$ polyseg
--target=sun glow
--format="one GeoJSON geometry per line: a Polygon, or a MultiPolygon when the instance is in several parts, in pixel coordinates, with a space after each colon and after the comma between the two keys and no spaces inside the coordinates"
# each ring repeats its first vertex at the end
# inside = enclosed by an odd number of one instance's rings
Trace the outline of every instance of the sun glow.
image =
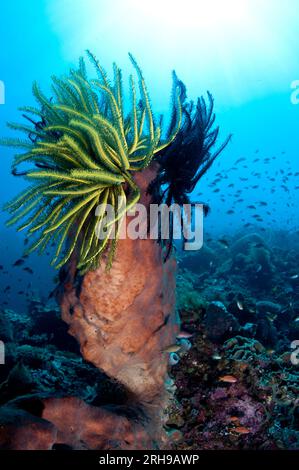
{"type": "Polygon", "coordinates": [[[299,12],[296,0],[205,0],[75,0],[50,0],[49,4],[53,28],[59,33],[67,57],[73,60],[87,47],[92,49],[101,59],[103,63],[111,63],[111,57],[126,69],[126,55],[129,50],[142,61],[142,67],[153,83],[157,79],[163,88],[168,86],[169,70],[175,67],[184,80],[189,83],[189,92],[198,94],[198,86],[202,89],[210,88],[221,93],[223,101],[228,103],[244,101],[269,92],[281,89],[298,77],[293,75],[298,65],[297,42],[297,34],[299,22],[299,12]],[[66,10],[71,11],[72,15],[65,15],[66,10]]]}

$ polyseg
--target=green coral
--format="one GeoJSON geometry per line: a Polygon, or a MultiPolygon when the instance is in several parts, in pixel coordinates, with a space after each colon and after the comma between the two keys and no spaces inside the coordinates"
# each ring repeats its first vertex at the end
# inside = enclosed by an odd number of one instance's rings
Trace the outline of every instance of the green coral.
{"type": "Polygon", "coordinates": [[[198,311],[202,309],[206,304],[205,300],[197,289],[194,280],[196,280],[196,276],[192,272],[185,271],[177,276],[176,299],[177,307],[179,311],[198,311]]]}
{"type": "Polygon", "coordinates": [[[107,266],[110,266],[115,252],[120,218],[139,200],[140,192],[133,178],[133,174],[149,165],[154,155],[172,142],[180,129],[182,117],[179,89],[174,90],[173,107],[177,116],[177,122],[171,136],[163,140],[162,119],[157,123],[154,119],[146,86],[141,70],[133,57],[129,55],[137,75],[139,88],[138,97],[134,77],[130,75],[130,112],[125,115],[122,77],[121,70],[114,64],[114,80],[110,81],[105,71],[89,51],[89,57],[96,69],[98,78],[91,80],[87,77],[85,62],[80,58],[79,70],[71,70],[68,76],[63,78],[52,77],[53,98],[49,99],[41,92],[37,84],[33,83],[33,93],[40,107],[22,107],[22,111],[38,117],[39,123],[26,116],[35,126],[10,123],[9,128],[25,132],[30,139],[5,139],[2,144],[26,149],[25,153],[15,156],[13,171],[23,162],[35,165],[23,174],[33,184],[5,207],[12,215],[8,226],[22,221],[17,230],[28,229],[29,235],[35,238],[27,251],[43,252],[47,245],[55,241],[57,248],[52,264],[59,268],[67,262],[75,250],[78,267],[82,273],[97,267],[103,252],[109,253],[107,266]],[[114,219],[108,223],[104,217],[108,203],[115,209],[114,219]],[[100,240],[95,231],[105,232],[105,236],[100,240]],[[95,214],[95,210],[100,204],[101,209],[95,214]]]}

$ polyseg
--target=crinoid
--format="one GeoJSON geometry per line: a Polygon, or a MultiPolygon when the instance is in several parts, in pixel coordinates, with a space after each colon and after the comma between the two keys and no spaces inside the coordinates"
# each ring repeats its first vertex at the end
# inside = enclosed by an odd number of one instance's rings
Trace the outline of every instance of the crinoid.
{"type": "Polygon", "coordinates": [[[84,59],[80,59],[78,70],[71,70],[68,76],[61,79],[54,76],[52,80],[53,97],[49,100],[34,82],[33,93],[40,107],[20,107],[30,125],[10,123],[8,127],[27,133],[27,140],[15,139],[5,139],[2,144],[26,149],[25,153],[15,156],[12,174],[25,176],[33,184],[5,207],[13,214],[7,224],[11,225],[23,220],[18,230],[27,229],[34,239],[28,250],[43,252],[47,245],[55,240],[57,247],[52,263],[58,268],[65,264],[76,249],[77,265],[81,273],[97,267],[103,251],[109,252],[108,266],[112,261],[116,247],[119,219],[140,199],[139,187],[134,183],[133,174],[149,165],[154,155],[166,148],[175,138],[180,128],[182,115],[178,86],[173,97],[173,114],[176,118],[166,139],[162,138],[161,119],[158,124],[154,119],[145,82],[141,70],[130,53],[129,56],[137,74],[139,89],[137,94],[134,78],[130,75],[130,112],[125,116],[122,77],[121,71],[114,63],[114,81],[110,81],[105,71],[89,50],[88,55],[96,69],[98,78],[93,80],[88,79],[84,59]],[[108,206],[114,207],[114,216],[108,223],[104,215],[108,206]],[[26,171],[18,172],[17,167],[24,162],[33,165],[26,171]],[[27,115],[37,116],[37,121],[27,115]],[[99,231],[105,235],[98,238],[99,231]],[[100,207],[96,215],[95,210],[100,207]]]}
{"type": "MultiPolygon", "coordinates": [[[[175,72],[173,72],[173,80],[174,94],[178,88],[181,97],[182,111],[182,125],[176,137],[168,147],[163,149],[155,156],[160,165],[160,170],[157,177],[150,186],[149,190],[153,196],[154,201],[158,204],[164,203],[168,206],[174,203],[180,205],[189,204],[190,200],[188,195],[192,193],[199,181],[231,140],[230,134],[219,147],[214,150],[219,134],[219,127],[215,125],[214,101],[211,92],[207,92],[208,102],[202,97],[198,98],[197,103],[187,101],[186,88],[182,81],[178,79],[175,72]]],[[[170,137],[174,131],[178,117],[176,108],[173,108],[173,113],[167,136],[170,137]]],[[[171,250],[172,238],[167,242],[168,248],[167,258],[171,250]]],[[[209,207],[204,204],[203,207],[205,215],[209,212],[209,207]]],[[[172,213],[170,213],[170,223],[172,223],[172,213]]],[[[173,235],[173,229],[169,233],[173,235]]]]}

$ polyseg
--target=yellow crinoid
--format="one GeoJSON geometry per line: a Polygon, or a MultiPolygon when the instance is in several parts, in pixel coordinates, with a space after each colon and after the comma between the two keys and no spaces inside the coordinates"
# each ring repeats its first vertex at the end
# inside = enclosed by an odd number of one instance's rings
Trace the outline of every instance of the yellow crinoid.
{"type": "Polygon", "coordinates": [[[172,142],[180,129],[182,117],[179,89],[175,88],[173,92],[172,114],[176,119],[176,125],[163,139],[162,120],[157,122],[153,115],[147,90],[141,70],[133,57],[129,55],[137,75],[139,91],[136,90],[134,78],[130,75],[130,111],[125,113],[121,70],[114,64],[114,80],[110,80],[105,71],[92,54],[87,52],[97,71],[97,79],[88,79],[84,60],[80,58],[78,70],[70,70],[69,76],[62,78],[52,77],[53,98],[48,99],[34,82],[33,93],[38,103],[38,108],[30,107],[20,108],[31,125],[10,123],[8,127],[27,133],[27,139],[5,139],[2,144],[25,149],[25,153],[15,156],[12,173],[24,175],[32,184],[26,191],[5,206],[12,215],[8,225],[20,222],[18,230],[27,229],[33,241],[28,250],[43,252],[47,245],[55,241],[56,251],[52,262],[58,269],[67,262],[75,249],[78,269],[83,273],[97,267],[104,251],[109,253],[108,266],[112,263],[117,241],[117,225],[122,216],[139,200],[140,192],[133,179],[133,173],[144,169],[151,161],[154,155],[172,142]],[[105,216],[107,204],[115,208],[113,220],[108,223],[105,216]],[[17,167],[24,162],[30,165],[28,170],[18,173],[17,167]],[[98,237],[96,232],[100,228],[105,237],[98,237]],[[120,197],[123,204],[116,204],[120,197]],[[110,237],[113,229],[116,236],[110,237]]]}

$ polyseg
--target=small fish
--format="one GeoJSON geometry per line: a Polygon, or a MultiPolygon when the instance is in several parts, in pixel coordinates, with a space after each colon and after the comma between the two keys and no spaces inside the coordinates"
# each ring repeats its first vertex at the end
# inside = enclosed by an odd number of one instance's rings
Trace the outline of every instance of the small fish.
{"type": "Polygon", "coordinates": [[[237,378],[231,375],[226,375],[221,377],[220,376],[219,381],[226,383],[235,383],[237,382],[237,378]]]}
{"type": "Polygon", "coordinates": [[[24,268],[22,269],[30,274],[33,274],[34,272],[30,267],[26,267],[24,268]]]}
{"type": "Polygon", "coordinates": [[[212,359],[217,360],[217,361],[222,359],[222,357],[218,354],[217,353],[212,355],[212,359]]]}
{"type": "Polygon", "coordinates": [[[179,360],[180,362],[180,357],[175,353],[171,353],[169,359],[169,363],[171,366],[174,365],[178,364],[179,360]]]}
{"type": "Polygon", "coordinates": [[[239,164],[241,162],[246,161],[246,158],[242,157],[238,159],[237,159],[234,164],[235,165],[239,164]]]}
{"type": "Polygon", "coordinates": [[[235,428],[232,430],[238,434],[243,435],[249,434],[251,432],[248,428],[241,426],[239,426],[235,428]]]}
{"type": "Polygon", "coordinates": [[[256,273],[259,273],[262,269],[262,265],[260,264],[258,264],[256,269],[256,273]]]}
{"type": "Polygon", "coordinates": [[[290,277],[290,279],[294,279],[292,280],[297,279],[299,278],[299,274],[296,274],[290,277]]]}
{"type": "Polygon", "coordinates": [[[243,303],[239,300],[237,301],[237,305],[239,309],[240,310],[244,310],[244,308],[243,303]]]}
{"type": "Polygon", "coordinates": [[[239,418],[236,416],[232,416],[228,419],[232,422],[239,422],[239,418]]]}
{"type": "Polygon", "coordinates": [[[25,263],[24,259],[18,259],[18,261],[17,259],[13,265],[14,266],[20,266],[25,263]]]}
{"type": "Polygon", "coordinates": [[[180,331],[176,337],[179,339],[185,338],[187,339],[192,337],[193,335],[193,334],[186,331],[181,331],[181,333],[180,331]]]}
{"type": "Polygon", "coordinates": [[[267,312],[266,317],[270,322],[274,322],[276,320],[277,316],[277,314],[272,314],[274,313],[270,314],[272,313],[268,313],[267,312]]]}
{"type": "Polygon", "coordinates": [[[167,353],[175,353],[181,350],[181,346],[177,344],[173,344],[169,346],[162,351],[162,352],[167,353]]]}
{"type": "Polygon", "coordinates": [[[3,270],[3,265],[0,265],[0,270],[3,270]]]}
{"type": "Polygon", "coordinates": [[[227,249],[229,247],[229,243],[224,239],[220,239],[217,241],[227,249]]]}

